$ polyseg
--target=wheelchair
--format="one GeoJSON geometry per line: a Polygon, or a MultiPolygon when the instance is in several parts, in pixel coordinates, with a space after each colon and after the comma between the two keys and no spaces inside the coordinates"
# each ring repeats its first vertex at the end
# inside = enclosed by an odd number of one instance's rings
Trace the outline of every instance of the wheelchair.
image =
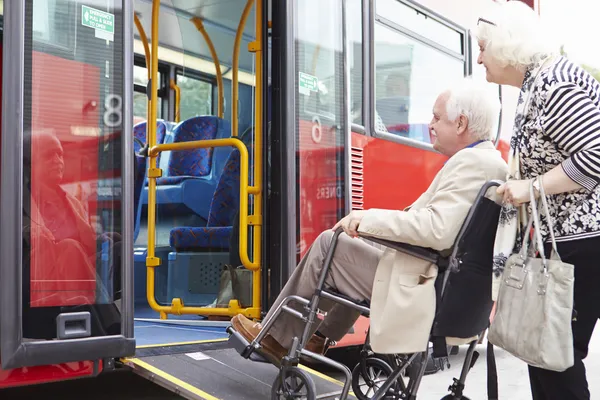
{"type": "Polygon", "coordinates": [[[308,373],[298,367],[301,357],[319,362],[343,372],[345,381],[338,400],[347,400],[351,387],[358,400],[386,400],[390,399],[415,400],[430,354],[435,361],[448,366],[448,349],[445,338],[478,338],[470,342],[463,363],[459,378],[454,378],[447,395],[442,400],[468,400],[463,394],[467,374],[474,365],[479,355],[475,348],[478,341],[488,327],[493,303],[491,297],[493,254],[493,248],[501,206],[485,196],[489,189],[501,185],[501,181],[494,180],[486,183],[480,190],[463,223],[452,248],[442,252],[426,248],[365,236],[370,241],[436,264],[438,268],[438,276],[435,283],[436,293],[436,312],[430,334],[431,352],[429,345],[422,353],[406,354],[374,354],[369,344],[369,333],[361,351],[360,360],[351,373],[348,367],[325,356],[311,352],[304,348],[310,338],[311,327],[317,320],[320,299],[325,298],[357,310],[368,318],[370,314],[369,304],[357,301],[324,287],[341,229],[335,232],[325,258],[317,289],[310,300],[295,296],[289,296],[279,305],[271,318],[262,322],[263,327],[259,335],[250,343],[232,327],[228,327],[229,343],[243,357],[254,361],[267,362],[260,354],[262,341],[281,312],[289,313],[306,322],[302,337],[294,337],[289,353],[282,359],[279,373],[272,386],[272,400],[287,399],[299,399],[314,400],[318,398],[315,385],[308,373]],[[302,312],[287,305],[293,301],[303,306],[302,312]]]}

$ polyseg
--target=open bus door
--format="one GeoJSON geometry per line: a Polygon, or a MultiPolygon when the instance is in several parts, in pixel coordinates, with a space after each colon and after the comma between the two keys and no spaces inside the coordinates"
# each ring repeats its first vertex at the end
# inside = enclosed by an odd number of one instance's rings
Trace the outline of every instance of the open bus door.
{"type": "Polygon", "coordinates": [[[0,303],[2,307],[0,319],[1,362],[0,385],[35,383],[97,374],[115,358],[132,355],[136,349],[133,334],[132,229],[132,178],[133,162],[131,96],[133,61],[132,1],[126,0],[100,0],[84,3],[72,0],[36,1],[4,1],[1,211],[0,303]]]}

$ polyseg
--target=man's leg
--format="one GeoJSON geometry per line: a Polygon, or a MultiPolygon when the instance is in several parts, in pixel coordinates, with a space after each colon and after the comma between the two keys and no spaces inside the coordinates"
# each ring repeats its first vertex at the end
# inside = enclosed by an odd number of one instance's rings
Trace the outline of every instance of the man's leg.
{"type": "MultiPolygon", "coordinates": [[[[354,239],[342,233],[338,238],[338,242],[329,273],[326,280],[326,286],[334,289],[358,301],[370,299],[376,269],[383,252],[359,239],[354,239]]],[[[295,295],[308,299],[312,296],[317,287],[325,256],[329,248],[334,232],[328,230],[323,232],[315,241],[309,251],[301,261],[279,295],[265,319],[271,317],[277,307],[287,296],[295,295]]],[[[337,340],[346,334],[358,316],[356,312],[345,307],[331,307],[331,301],[320,300],[319,309],[331,311],[319,329],[323,334],[333,339],[337,340]]],[[[301,335],[305,325],[302,321],[284,312],[279,315],[268,333],[282,346],[290,349],[293,337],[301,335]]]]}

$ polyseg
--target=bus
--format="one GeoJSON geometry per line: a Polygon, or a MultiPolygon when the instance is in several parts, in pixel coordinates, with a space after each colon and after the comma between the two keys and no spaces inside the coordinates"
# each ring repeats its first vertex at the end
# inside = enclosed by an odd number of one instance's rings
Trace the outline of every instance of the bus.
{"type": "MultiPolygon", "coordinates": [[[[258,320],[264,316],[294,268],[317,235],[352,210],[377,207],[402,209],[412,203],[427,187],[446,159],[433,150],[427,127],[437,93],[467,74],[484,80],[483,71],[476,66],[477,45],[469,28],[494,0],[464,0],[238,0],[216,1],[164,0],[27,0],[0,2],[2,21],[2,93],[0,273],[0,389],[93,376],[119,368],[128,368],[192,399],[268,398],[277,369],[240,358],[227,343],[229,319],[239,313],[258,320]]],[[[516,98],[514,90],[490,84],[489,89],[500,96],[503,109],[498,125],[497,146],[505,155],[516,98]]],[[[336,348],[363,344],[369,320],[361,318],[336,348]]],[[[333,394],[340,386],[308,367],[321,390],[333,394]]]]}

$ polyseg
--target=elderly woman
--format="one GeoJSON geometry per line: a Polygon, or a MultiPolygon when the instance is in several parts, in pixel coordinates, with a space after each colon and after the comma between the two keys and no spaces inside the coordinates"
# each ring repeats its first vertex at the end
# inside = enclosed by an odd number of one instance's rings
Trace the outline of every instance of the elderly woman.
{"type": "MultiPolygon", "coordinates": [[[[529,367],[530,382],[533,399],[590,399],[584,362],[595,324],[600,315],[600,188],[600,84],[583,69],[566,58],[555,53],[548,44],[548,39],[534,11],[519,1],[497,3],[494,17],[479,18],[477,36],[480,52],[477,62],[485,67],[487,80],[497,84],[514,86],[520,89],[509,158],[510,180],[498,189],[506,205],[500,222],[495,261],[496,275],[500,274],[507,256],[520,246],[522,231],[515,207],[529,201],[530,180],[542,175],[542,184],[548,199],[560,256],[564,262],[575,265],[574,301],[577,318],[572,324],[574,340],[575,365],[562,373],[529,367]]],[[[547,225],[542,221],[544,239],[549,253],[547,225]]]]}

